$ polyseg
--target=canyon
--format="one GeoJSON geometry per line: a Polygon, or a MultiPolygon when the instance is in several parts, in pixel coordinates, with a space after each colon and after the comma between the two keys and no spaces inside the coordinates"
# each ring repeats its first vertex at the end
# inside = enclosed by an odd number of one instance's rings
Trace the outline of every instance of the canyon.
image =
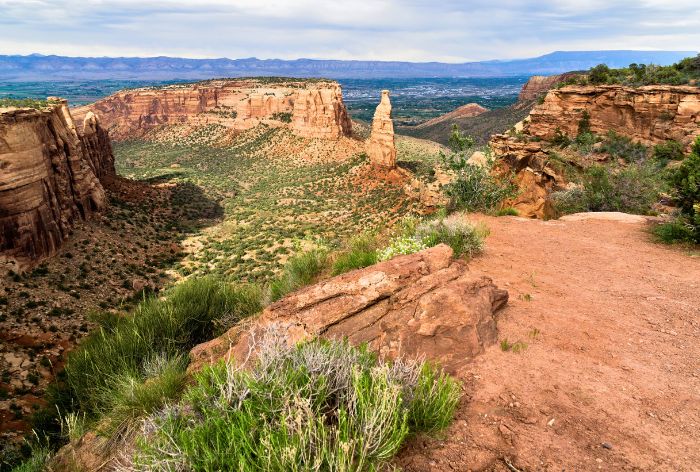
{"type": "Polygon", "coordinates": [[[550,143],[559,135],[574,139],[578,133],[581,120],[587,120],[591,132],[603,136],[612,131],[635,142],[650,146],[676,140],[688,151],[696,136],[700,135],[700,89],[696,87],[658,85],[633,88],[619,85],[585,86],[571,85],[549,90],[541,103],[534,106],[527,117],[513,128],[515,132],[493,135],[489,144],[504,173],[513,172],[521,193],[508,203],[516,208],[521,216],[543,218],[554,217],[549,199],[551,192],[569,189],[572,185],[551,165],[550,152],[558,149],[550,143]]]}
{"type": "Polygon", "coordinates": [[[122,140],[142,137],[149,131],[160,126],[182,124],[194,127],[217,125],[236,131],[248,130],[262,123],[278,127],[288,127],[297,136],[308,138],[335,139],[350,135],[352,129],[339,84],[331,81],[291,79],[221,79],[194,83],[122,91],[89,105],[75,108],[72,112],[79,123],[91,112],[97,115],[113,140],[122,140]]]}
{"type": "Polygon", "coordinates": [[[579,123],[585,111],[590,115],[590,131],[603,135],[611,130],[647,145],[659,144],[668,140],[675,140],[688,147],[700,131],[700,88],[691,86],[652,85],[633,88],[619,85],[602,85],[600,86],[569,86],[549,91],[545,97],[543,103],[534,107],[530,114],[526,129],[527,134],[533,137],[548,141],[555,137],[558,130],[570,137],[577,135],[579,123]]]}
{"type": "Polygon", "coordinates": [[[108,136],[94,115],[86,116],[82,132],[78,133],[65,100],[50,99],[47,106],[40,109],[0,108],[0,220],[0,258],[18,270],[37,260],[54,254],[66,238],[76,220],[83,220],[104,209],[106,202],[103,182],[115,175],[113,154],[108,136]]]}

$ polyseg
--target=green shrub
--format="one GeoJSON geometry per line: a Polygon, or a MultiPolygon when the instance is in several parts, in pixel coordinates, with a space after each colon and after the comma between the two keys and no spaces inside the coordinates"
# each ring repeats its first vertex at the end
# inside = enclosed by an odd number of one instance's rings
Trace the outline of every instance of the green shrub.
{"type": "Polygon", "coordinates": [[[602,166],[594,166],[588,169],[582,178],[582,187],[560,192],[552,192],[551,197],[557,215],[587,211],[617,211],[638,214],[648,214],[651,210],[652,205],[658,201],[659,195],[663,187],[663,182],[656,169],[652,166],[645,164],[634,164],[614,172],[609,168],[602,166]]]}
{"type": "Polygon", "coordinates": [[[700,202],[700,136],[695,141],[693,151],[671,175],[669,180],[673,188],[682,213],[688,216],[694,215],[694,205],[700,202]]]}
{"type": "Polygon", "coordinates": [[[450,200],[448,207],[452,210],[481,211],[491,211],[505,199],[514,197],[517,193],[517,189],[509,177],[501,178],[494,175],[494,160],[489,156],[486,165],[476,165],[469,162],[475,141],[469,136],[463,135],[455,125],[449,142],[454,152],[447,154],[441,153],[442,166],[448,171],[455,175],[455,179],[450,183],[444,186],[443,190],[450,200]]]}
{"type": "Polygon", "coordinates": [[[129,373],[121,374],[115,378],[114,383],[115,387],[106,392],[105,405],[105,432],[113,436],[128,434],[131,430],[135,420],[153,412],[163,406],[165,402],[178,396],[184,387],[187,379],[186,372],[188,361],[187,356],[179,355],[171,358],[160,356],[148,359],[144,362],[142,374],[134,376],[129,373]]]}
{"type": "Polygon", "coordinates": [[[356,269],[367,267],[376,263],[378,259],[377,254],[377,245],[375,235],[370,233],[365,233],[351,239],[348,249],[338,254],[333,264],[332,276],[338,275],[356,269]]]}
{"type": "Polygon", "coordinates": [[[674,140],[669,140],[664,143],[654,146],[653,151],[653,157],[661,166],[665,166],[669,161],[678,160],[682,160],[684,157],[684,152],[682,144],[674,140]]]}
{"type": "Polygon", "coordinates": [[[613,131],[609,131],[600,148],[600,152],[609,154],[614,159],[622,159],[627,163],[644,161],[647,157],[648,153],[648,148],[642,144],[633,142],[631,138],[619,134],[613,131]]]}
{"type": "Polygon", "coordinates": [[[109,322],[90,335],[69,355],[66,367],[66,381],[77,407],[89,416],[97,416],[111,408],[111,398],[122,386],[124,378],[146,380],[145,363],[158,356],[173,358],[182,353],[186,353],[195,345],[210,339],[219,331],[215,322],[221,319],[243,318],[258,311],[260,302],[248,298],[249,293],[240,290],[235,286],[210,277],[199,279],[190,279],[166,292],[165,299],[147,299],[140,303],[131,315],[117,319],[109,318],[109,322]]]}
{"type": "Polygon", "coordinates": [[[442,243],[449,245],[453,250],[455,257],[459,257],[465,254],[470,257],[482,251],[484,246],[484,239],[488,234],[488,229],[483,225],[474,225],[469,222],[462,219],[453,218],[429,221],[421,224],[415,230],[415,239],[421,242],[425,247],[432,247],[442,243]]]}
{"type": "Polygon", "coordinates": [[[519,213],[517,209],[513,207],[505,207],[496,211],[495,215],[500,217],[501,216],[519,216],[519,213]]]}
{"type": "Polygon", "coordinates": [[[52,452],[50,448],[43,446],[33,445],[31,448],[31,453],[30,457],[19,465],[11,469],[11,472],[43,472],[46,470],[46,466],[49,460],[52,456],[52,452]]]}
{"type": "Polygon", "coordinates": [[[180,404],[166,408],[147,418],[133,463],[140,470],[191,470],[195,471],[248,470],[282,471],[323,470],[352,471],[377,470],[394,456],[410,433],[438,430],[447,426],[452,418],[460,396],[459,384],[434,367],[400,360],[394,364],[381,362],[363,347],[353,348],[345,342],[316,340],[290,348],[278,334],[264,333],[257,347],[258,361],[248,370],[239,370],[223,362],[206,368],[195,376],[196,384],[189,388],[180,404]]]}
{"type": "Polygon", "coordinates": [[[326,267],[328,256],[327,250],[321,249],[314,249],[291,257],[286,263],[280,276],[270,284],[269,290],[269,294],[271,301],[277,301],[285,295],[310,284],[317,278],[326,267]]]}
{"type": "Polygon", "coordinates": [[[507,178],[498,178],[493,173],[494,162],[490,161],[486,166],[473,165],[461,156],[453,156],[448,162],[448,166],[456,173],[456,179],[442,188],[450,199],[450,209],[489,212],[493,210],[502,202],[517,195],[517,187],[507,178]]]}
{"type": "Polygon", "coordinates": [[[689,243],[696,242],[693,227],[679,219],[677,220],[656,225],[652,227],[651,231],[658,241],[666,244],[681,243],[689,243]]]}

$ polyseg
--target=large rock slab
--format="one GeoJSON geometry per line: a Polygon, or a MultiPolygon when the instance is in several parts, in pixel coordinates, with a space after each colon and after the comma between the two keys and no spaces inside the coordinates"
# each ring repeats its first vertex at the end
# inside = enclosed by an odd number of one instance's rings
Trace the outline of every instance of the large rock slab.
{"type": "Polygon", "coordinates": [[[421,356],[438,361],[450,371],[455,371],[497,340],[496,314],[508,301],[508,292],[497,288],[489,278],[471,274],[464,262],[452,260],[452,249],[444,244],[415,254],[397,257],[364,269],[352,271],[298,291],[269,306],[259,317],[243,325],[234,327],[217,339],[195,347],[191,353],[193,371],[205,364],[226,357],[239,362],[247,359],[256,332],[273,326],[286,332],[290,344],[315,337],[346,338],[353,344],[367,343],[375,351],[390,358],[402,355],[413,357],[421,356]]]}

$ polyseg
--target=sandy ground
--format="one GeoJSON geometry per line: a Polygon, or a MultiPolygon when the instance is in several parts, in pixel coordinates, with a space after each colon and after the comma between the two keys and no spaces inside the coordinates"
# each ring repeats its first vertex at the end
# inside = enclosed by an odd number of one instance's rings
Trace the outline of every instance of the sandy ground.
{"type": "Polygon", "coordinates": [[[596,220],[542,222],[511,217],[494,218],[480,217],[491,229],[485,254],[470,262],[470,270],[492,277],[497,285],[510,291],[510,304],[499,316],[499,339],[522,343],[518,352],[493,345],[460,374],[466,391],[455,422],[440,439],[416,439],[402,452],[398,463],[406,471],[591,471],[700,471],[700,258],[683,250],[652,243],[643,224],[596,220]]]}

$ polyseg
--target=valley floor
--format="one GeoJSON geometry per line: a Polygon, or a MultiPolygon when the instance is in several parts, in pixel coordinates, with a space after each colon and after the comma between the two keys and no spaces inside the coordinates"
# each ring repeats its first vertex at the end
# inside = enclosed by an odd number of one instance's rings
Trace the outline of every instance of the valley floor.
{"type": "Polygon", "coordinates": [[[695,254],[652,243],[644,225],[598,220],[544,222],[510,217],[498,218],[482,217],[491,229],[485,254],[470,262],[470,270],[493,277],[495,284],[510,291],[509,305],[499,316],[499,339],[515,346],[507,351],[500,344],[491,347],[458,376],[464,381],[466,394],[455,421],[441,439],[418,439],[402,453],[397,462],[407,471],[464,470],[527,471],[641,470],[688,471],[700,469],[700,332],[700,258],[695,254]]]}

